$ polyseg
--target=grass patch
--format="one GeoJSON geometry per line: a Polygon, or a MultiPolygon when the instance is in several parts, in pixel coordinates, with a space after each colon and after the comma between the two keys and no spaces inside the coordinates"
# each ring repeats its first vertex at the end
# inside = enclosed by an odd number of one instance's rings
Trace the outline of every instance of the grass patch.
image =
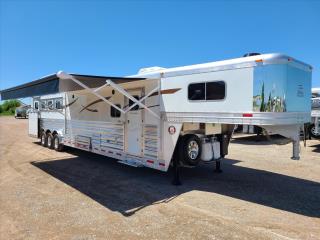
{"type": "Polygon", "coordinates": [[[10,111],[6,112],[2,112],[1,111],[0,116],[15,116],[13,115],[15,114],[10,111]]]}

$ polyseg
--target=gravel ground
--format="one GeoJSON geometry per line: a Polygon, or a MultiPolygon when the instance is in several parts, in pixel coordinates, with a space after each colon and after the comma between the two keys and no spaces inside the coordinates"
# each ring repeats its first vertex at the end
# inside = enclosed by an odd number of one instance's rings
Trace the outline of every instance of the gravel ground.
{"type": "Polygon", "coordinates": [[[27,136],[27,120],[17,120],[11,117],[0,117],[0,239],[70,239],[74,240],[95,239],[276,239],[320,239],[320,141],[313,140],[308,142],[306,148],[302,147],[301,161],[290,160],[291,144],[281,138],[274,138],[270,141],[262,140],[258,141],[253,137],[237,137],[232,141],[228,157],[223,163],[223,174],[214,173],[212,165],[203,165],[193,169],[183,169],[181,173],[183,185],[177,187],[170,184],[172,172],[165,173],[145,168],[133,168],[101,156],[73,149],[61,153],[41,147],[36,140],[27,136]]]}

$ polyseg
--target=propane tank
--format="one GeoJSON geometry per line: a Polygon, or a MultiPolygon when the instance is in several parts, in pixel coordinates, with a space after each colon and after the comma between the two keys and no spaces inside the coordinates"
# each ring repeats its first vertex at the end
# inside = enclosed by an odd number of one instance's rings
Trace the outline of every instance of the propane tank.
{"type": "Polygon", "coordinates": [[[214,137],[211,140],[212,149],[213,153],[213,157],[215,161],[216,160],[220,158],[221,157],[220,150],[220,142],[216,139],[218,138],[214,137]]]}
{"type": "Polygon", "coordinates": [[[201,159],[204,161],[211,161],[213,158],[212,144],[208,138],[203,138],[202,140],[202,144],[201,159]]]}

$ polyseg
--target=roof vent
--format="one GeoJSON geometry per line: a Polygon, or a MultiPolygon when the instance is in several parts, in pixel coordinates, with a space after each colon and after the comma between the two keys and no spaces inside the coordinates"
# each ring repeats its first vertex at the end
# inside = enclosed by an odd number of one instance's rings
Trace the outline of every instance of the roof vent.
{"type": "Polygon", "coordinates": [[[165,69],[166,68],[155,66],[153,67],[141,68],[138,72],[138,74],[142,74],[154,72],[157,72],[165,69]]]}
{"type": "Polygon", "coordinates": [[[256,53],[252,52],[254,53],[247,53],[242,56],[245,57],[249,57],[254,56],[261,55],[261,53],[256,53]]]}

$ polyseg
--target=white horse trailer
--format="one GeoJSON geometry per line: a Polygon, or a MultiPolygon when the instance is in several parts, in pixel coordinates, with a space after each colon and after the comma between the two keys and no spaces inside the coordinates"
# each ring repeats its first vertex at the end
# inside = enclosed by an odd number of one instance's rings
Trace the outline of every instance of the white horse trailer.
{"type": "Polygon", "coordinates": [[[20,86],[1,91],[2,99],[19,98],[33,96],[33,111],[29,115],[29,135],[40,138],[43,146],[58,150],[65,146],[82,149],[117,159],[122,163],[137,167],[142,166],[167,171],[174,158],[177,166],[195,166],[202,161],[214,161],[218,163],[228,152],[228,146],[235,124],[246,124],[260,126],[270,132],[279,134],[293,139],[293,159],[299,159],[299,132],[301,125],[310,121],[311,74],[312,67],[291,57],[280,54],[265,54],[235,59],[167,69],[157,67],[141,69],[138,74],[127,77],[107,77],[70,74],[60,72],[20,86]]]}

